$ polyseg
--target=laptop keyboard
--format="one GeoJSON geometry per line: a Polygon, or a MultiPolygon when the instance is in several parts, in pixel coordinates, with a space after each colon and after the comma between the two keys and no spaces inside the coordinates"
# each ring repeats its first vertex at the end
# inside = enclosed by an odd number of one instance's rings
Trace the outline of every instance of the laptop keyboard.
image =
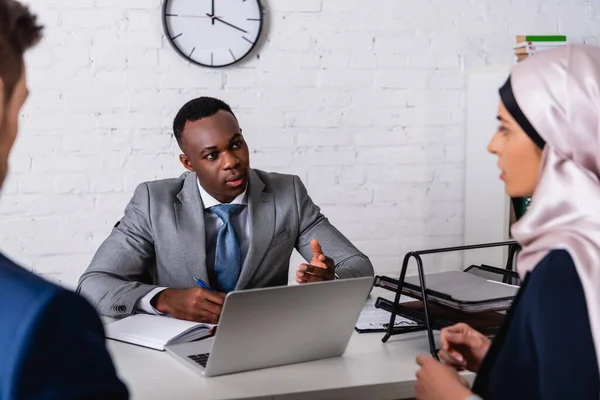
{"type": "Polygon", "coordinates": [[[190,359],[197,363],[206,368],[207,363],[209,358],[209,353],[204,353],[206,354],[200,354],[192,355],[188,356],[190,359]]]}

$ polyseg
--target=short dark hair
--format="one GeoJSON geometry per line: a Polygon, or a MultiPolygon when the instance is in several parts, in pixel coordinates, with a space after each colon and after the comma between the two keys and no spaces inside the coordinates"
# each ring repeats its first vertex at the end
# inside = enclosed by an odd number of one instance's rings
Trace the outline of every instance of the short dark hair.
{"type": "Polygon", "coordinates": [[[0,0],[0,76],[4,84],[5,103],[9,101],[24,69],[24,63],[23,56],[26,50],[36,45],[40,40],[42,36],[42,26],[38,24],[37,18],[26,6],[15,0],[0,0]]]}
{"type": "Polygon", "coordinates": [[[188,102],[181,108],[174,119],[173,128],[174,135],[180,147],[183,147],[183,133],[185,125],[188,121],[192,122],[215,115],[219,111],[225,111],[235,116],[230,106],[224,102],[218,99],[210,97],[199,97],[188,102]]]}

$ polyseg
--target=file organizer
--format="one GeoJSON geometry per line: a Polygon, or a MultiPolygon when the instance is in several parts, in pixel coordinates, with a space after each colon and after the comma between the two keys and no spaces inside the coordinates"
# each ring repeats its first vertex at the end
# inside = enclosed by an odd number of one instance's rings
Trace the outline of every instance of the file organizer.
{"type": "MultiPolygon", "coordinates": [[[[519,278],[517,273],[512,270],[513,262],[516,253],[520,248],[516,240],[499,242],[415,251],[408,252],[404,258],[400,275],[398,280],[385,277],[376,277],[375,285],[395,292],[395,299],[393,303],[381,298],[377,298],[376,307],[388,310],[391,314],[390,319],[385,336],[381,339],[383,343],[387,342],[391,336],[411,332],[426,330],[431,354],[434,358],[439,359],[433,333],[433,330],[439,330],[456,322],[451,314],[447,316],[432,318],[431,313],[432,308],[439,308],[439,306],[429,304],[422,258],[421,256],[449,252],[464,251],[487,248],[508,246],[509,254],[505,269],[498,268],[484,265],[480,266],[471,266],[464,271],[473,273],[477,270],[497,275],[502,278],[502,283],[512,283],[519,278]],[[421,306],[416,308],[414,303],[399,303],[410,258],[415,258],[421,290],[421,306]],[[418,324],[414,325],[394,327],[394,323],[397,315],[414,320],[418,324]]],[[[482,329],[484,334],[493,334],[482,329]]]]}

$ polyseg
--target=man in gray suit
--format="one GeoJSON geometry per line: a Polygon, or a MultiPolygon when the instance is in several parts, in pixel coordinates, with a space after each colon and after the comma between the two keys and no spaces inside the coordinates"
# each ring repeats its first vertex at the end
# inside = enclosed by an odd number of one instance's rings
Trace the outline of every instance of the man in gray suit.
{"type": "Polygon", "coordinates": [[[87,270],[80,279],[78,290],[94,303],[100,313],[109,316],[124,316],[139,311],[155,314],[167,313],[177,318],[202,322],[217,323],[226,293],[233,290],[287,285],[290,255],[295,247],[309,263],[300,265],[296,274],[296,282],[303,283],[374,275],[373,268],[368,258],[358,250],[321,214],[297,176],[270,173],[249,168],[249,151],[236,118],[228,105],[217,99],[203,97],[188,102],[178,113],[174,122],[174,134],[183,153],[179,160],[188,171],[178,178],[142,183],[135,191],[122,219],[99,249],[87,270]]]}

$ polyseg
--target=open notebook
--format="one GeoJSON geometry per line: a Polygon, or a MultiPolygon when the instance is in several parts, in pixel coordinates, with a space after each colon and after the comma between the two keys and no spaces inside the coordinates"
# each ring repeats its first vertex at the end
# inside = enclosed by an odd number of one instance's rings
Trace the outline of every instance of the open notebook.
{"type": "Polygon", "coordinates": [[[105,328],[107,338],[163,351],[165,346],[169,344],[185,343],[201,339],[210,336],[214,333],[216,325],[198,323],[161,316],[142,314],[136,314],[109,324],[105,328]]]}

